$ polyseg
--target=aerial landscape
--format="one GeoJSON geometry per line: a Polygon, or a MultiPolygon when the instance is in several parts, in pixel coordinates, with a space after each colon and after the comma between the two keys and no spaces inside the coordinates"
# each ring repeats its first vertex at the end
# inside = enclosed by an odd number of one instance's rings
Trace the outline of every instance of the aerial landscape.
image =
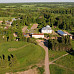
{"type": "Polygon", "coordinates": [[[3,0],[3,3],[1,0],[0,5],[0,74],[74,74],[74,2],[56,2],[56,0],[55,0],[52,2],[48,0],[44,1],[37,1],[37,0],[34,2],[30,0],[31,1],[24,2],[24,0],[18,1],[20,0],[8,0],[8,2],[7,2],[3,0]]]}

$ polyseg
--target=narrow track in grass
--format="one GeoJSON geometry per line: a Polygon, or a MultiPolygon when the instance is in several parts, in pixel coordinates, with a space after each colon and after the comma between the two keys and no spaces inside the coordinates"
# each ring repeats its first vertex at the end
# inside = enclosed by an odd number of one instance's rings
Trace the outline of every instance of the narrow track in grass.
{"type": "Polygon", "coordinates": [[[30,43],[28,44],[23,46],[19,48],[9,48],[8,51],[12,51],[19,50],[29,45],[30,45],[30,43]]]}
{"type": "Polygon", "coordinates": [[[63,57],[67,56],[69,53],[65,54],[57,58],[50,62],[49,61],[49,65],[58,60],[63,57]]]}
{"type": "Polygon", "coordinates": [[[69,70],[74,71],[73,69],[60,65],[61,64],[51,63],[57,65],[58,66],[69,70]]]}
{"type": "Polygon", "coordinates": [[[63,57],[67,56],[68,55],[70,54],[68,53],[66,54],[65,54],[57,58],[50,62],[49,61],[49,65],[53,64],[60,67],[64,68],[71,71],[74,71],[73,69],[69,68],[59,64],[53,63],[56,61],[62,58],[63,57]]]}

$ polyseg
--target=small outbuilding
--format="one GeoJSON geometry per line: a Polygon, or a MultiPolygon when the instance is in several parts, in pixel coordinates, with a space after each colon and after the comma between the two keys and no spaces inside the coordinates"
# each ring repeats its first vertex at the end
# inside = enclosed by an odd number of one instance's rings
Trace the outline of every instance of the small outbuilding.
{"type": "Polygon", "coordinates": [[[26,38],[30,37],[30,34],[29,33],[23,33],[24,37],[28,37],[26,38]]]}
{"type": "Polygon", "coordinates": [[[43,33],[52,33],[52,30],[50,26],[48,24],[47,26],[42,28],[41,31],[43,33]]]}

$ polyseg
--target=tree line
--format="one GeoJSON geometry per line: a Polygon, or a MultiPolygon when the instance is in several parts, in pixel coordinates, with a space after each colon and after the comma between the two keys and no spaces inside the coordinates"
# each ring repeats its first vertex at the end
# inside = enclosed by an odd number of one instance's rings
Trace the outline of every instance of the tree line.
{"type": "Polygon", "coordinates": [[[60,40],[55,38],[56,39],[51,39],[51,36],[48,43],[49,49],[57,51],[68,51],[72,49],[70,38],[69,36],[62,36],[62,38],[60,40]]]}

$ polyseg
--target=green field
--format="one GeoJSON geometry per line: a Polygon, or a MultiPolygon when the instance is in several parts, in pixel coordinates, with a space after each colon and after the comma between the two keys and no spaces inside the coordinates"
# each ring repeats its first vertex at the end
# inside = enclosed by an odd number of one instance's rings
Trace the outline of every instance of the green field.
{"type": "Polygon", "coordinates": [[[53,74],[74,74],[74,56],[69,54],[69,55],[66,56],[61,58],[54,62],[56,64],[50,64],[50,67],[49,65],[50,69],[50,73],[53,74]]]}
{"type": "Polygon", "coordinates": [[[53,74],[74,74],[74,71],[69,70],[55,65],[53,64],[51,64],[50,67],[50,73],[53,74]]]}
{"type": "Polygon", "coordinates": [[[9,55],[10,57],[10,53],[11,54],[16,57],[17,61],[17,64],[12,67],[8,67],[2,68],[0,66],[0,73],[4,73],[3,74],[6,72],[12,72],[21,71],[25,70],[29,68],[29,66],[32,66],[36,64],[36,63],[40,63],[39,62],[44,60],[45,53],[43,48],[37,45],[35,45],[31,43],[32,44],[25,42],[20,41],[18,42],[13,41],[11,42],[0,43],[0,56],[5,55],[5,57],[6,59],[9,55]],[[10,49],[12,48],[12,51],[9,51],[7,50],[10,49]],[[13,52],[13,49],[17,49],[18,50],[14,50],[13,52]]]}
{"type": "Polygon", "coordinates": [[[68,68],[72,68],[70,69],[74,70],[74,56],[69,54],[69,55],[66,56],[61,58],[62,59],[60,59],[54,62],[68,68]]]}
{"type": "Polygon", "coordinates": [[[55,51],[49,50],[49,60],[52,61],[57,58],[67,53],[68,52],[62,51],[55,51]]]}

